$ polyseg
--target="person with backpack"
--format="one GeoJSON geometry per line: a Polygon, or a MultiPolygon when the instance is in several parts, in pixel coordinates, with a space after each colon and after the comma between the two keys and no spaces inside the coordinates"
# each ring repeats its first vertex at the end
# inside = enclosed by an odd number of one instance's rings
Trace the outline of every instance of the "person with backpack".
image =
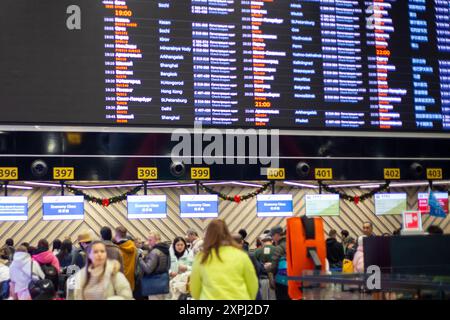
{"type": "Polygon", "coordinates": [[[161,237],[159,233],[155,232],[150,232],[148,242],[150,247],[150,251],[145,258],[139,258],[139,263],[143,273],[141,281],[141,289],[143,295],[148,295],[148,300],[165,300],[169,291],[169,273],[171,260],[170,255],[169,245],[165,243],[161,242],[161,237]],[[149,288],[152,290],[147,290],[149,288]]]}
{"type": "Polygon", "coordinates": [[[276,226],[271,229],[270,234],[272,238],[276,245],[273,255],[272,259],[272,263],[266,263],[266,269],[273,274],[273,279],[271,279],[272,285],[275,289],[276,300],[290,300],[288,292],[287,274],[286,251],[286,236],[284,231],[281,226],[276,226]]]}
{"type": "Polygon", "coordinates": [[[38,246],[32,256],[32,259],[37,262],[40,266],[42,270],[45,275],[45,279],[48,279],[52,281],[56,290],[58,289],[59,281],[59,274],[61,271],[59,262],[55,255],[49,249],[49,245],[46,239],[42,239],[38,241],[38,246]]]}
{"type": "Polygon", "coordinates": [[[10,297],[15,300],[31,300],[29,289],[29,285],[32,280],[44,279],[45,275],[42,270],[39,264],[33,261],[30,255],[27,251],[27,248],[23,246],[19,246],[15,252],[12,262],[10,266],[10,297]]]}
{"type": "Polygon", "coordinates": [[[76,260],[77,256],[73,251],[72,243],[70,239],[66,239],[62,242],[59,254],[58,253],[57,258],[60,264],[61,272],[59,276],[59,288],[61,291],[62,296],[66,296],[67,280],[70,276],[74,274],[80,270],[79,266],[76,264],[76,260]]]}

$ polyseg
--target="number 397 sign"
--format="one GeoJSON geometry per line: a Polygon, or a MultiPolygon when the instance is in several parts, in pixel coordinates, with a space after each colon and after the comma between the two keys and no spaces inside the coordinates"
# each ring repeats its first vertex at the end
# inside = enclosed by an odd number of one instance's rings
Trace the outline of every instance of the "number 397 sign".
{"type": "Polygon", "coordinates": [[[419,211],[404,211],[403,214],[403,231],[406,232],[420,232],[422,231],[422,227],[421,212],[419,211]]]}

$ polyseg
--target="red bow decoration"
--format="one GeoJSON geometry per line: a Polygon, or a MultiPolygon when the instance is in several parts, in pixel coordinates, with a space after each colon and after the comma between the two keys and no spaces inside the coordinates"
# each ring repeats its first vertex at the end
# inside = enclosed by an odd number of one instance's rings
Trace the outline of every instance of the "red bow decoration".
{"type": "Polygon", "coordinates": [[[241,197],[239,195],[235,195],[234,197],[234,201],[237,203],[239,203],[241,201],[241,197]]]}
{"type": "Polygon", "coordinates": [[[355,196],[353,200],[356,205],[359,203],[360,197],[359,196],[355,196]]]}
{"type": "Polygon", "coordinates": [[[108,199],[103,199],[102,202],[102,206],[106,206],[105,207],[109,206],[110,202],[110,200],[108,199]]]}

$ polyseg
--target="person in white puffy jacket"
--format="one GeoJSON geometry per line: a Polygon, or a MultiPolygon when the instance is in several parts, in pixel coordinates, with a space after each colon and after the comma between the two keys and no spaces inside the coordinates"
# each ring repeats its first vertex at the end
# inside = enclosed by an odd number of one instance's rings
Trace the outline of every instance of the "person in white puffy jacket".
{"type": "Polygon", "coordinates": [[[115,260],[111,260],[107,259],[106,245],[101,241],[95,241],[87,248],[87,253],[86,266],[76,273],[73,280],[74,281],[73,296],[71,290],[68,290],[68,299],[83,300],[132,300],[133,296],[130,284],[124,274],[120,270],[120,263],[115,260]]]}
{"type": "Polygon", "coordinates": [[[32,300],[28,289],[29,282],[33,279],[44,279],[45,276],[38,262],[33,262],[31,257],[29,253],[27,252],[27,248],[23,246],[19,246],[14,253],[13,260],[9,268],[10,278],[10,296],[12,299],[23,300],[32,300]]]}
{"type": "Polygon", "coordinates": [[[193,262],[193,256],[192,252],[187,248],[187,244],[183,237],[178,237],[174,239],[174,240],[169,250],[170,254],[171,262],[170,269],[169,273],[172,278],[178,275],[187,271],[191,271],[193,262]]]}
{"type": "Polygon", "coordinates": [[[7,250],[0,249],[0,300],[6,299],[8,298],[9,286],[10,275],[9,268],[9,261],[8,259],[9,257],[6,251],[7,250]]]}
{"type": "Polygon", "coordinates": [[[169,250],[171,259],[171,265],[169,273],[170,277],[171,277],[170,284],[171,299],[176,300],[182,294],[187,294],[187,286],[190,273],[192,269],[193,259],[194,258],[192,252],[187,248],[187,244],[184,238],[180,237],[174,238],[174,240],[172,245],[169,250]]]}

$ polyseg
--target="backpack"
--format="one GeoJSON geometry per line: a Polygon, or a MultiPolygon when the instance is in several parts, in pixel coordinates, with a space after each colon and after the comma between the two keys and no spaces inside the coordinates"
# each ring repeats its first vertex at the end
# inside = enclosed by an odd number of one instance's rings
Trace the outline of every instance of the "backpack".
{"type": "Polygon", "coordinates": [[[279,284],[286,286],[288,285],[287,274],[287,264],[286,257],[284,256],[282,257],[280,257],[278,264],[277,273],[275,276],[275,281],[278,285],[279,284]]]}
{"type": "Polygon", "coordinates": [[[344,259],[342,265],[342,273],[352,273],[354,272],[354,268],[353,263],[352,261],[348,259],[344,259]]]}
{"type": "Polygon", "coordinates": [[[50,264],[42,264],[41,267],[46,279],[50,280],[53,284],[55,291],[59,290],[58,289],[59,281],[59,277],[57,269],[54,266],[50,264]]]}

